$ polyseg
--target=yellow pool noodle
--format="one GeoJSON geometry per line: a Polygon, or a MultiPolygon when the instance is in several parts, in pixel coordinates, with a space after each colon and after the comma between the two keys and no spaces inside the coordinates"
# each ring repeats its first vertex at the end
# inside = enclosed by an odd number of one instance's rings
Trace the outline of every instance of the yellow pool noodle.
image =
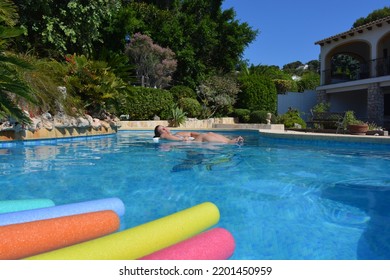
{"type": "Polygon", "coordinates": [[[29,257],[25,259],[44,260],[126,260],[137,259],[187,239],[201,232],[218,223],[220,216],[217,206],[209,202],[205,202],[192,207],[144,224],[99,238],[49,252],[29,257]]]}

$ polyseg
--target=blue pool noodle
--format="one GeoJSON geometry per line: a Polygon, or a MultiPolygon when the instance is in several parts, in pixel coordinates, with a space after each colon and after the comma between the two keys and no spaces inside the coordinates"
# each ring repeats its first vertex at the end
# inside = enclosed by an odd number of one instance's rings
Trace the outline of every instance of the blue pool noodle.
{"type": "Polygon", "coordinates": [[[61,205],[56,206],[22,211],[7,213],[0,214],[0,226],[21,223],[54,218],[91,212],[106,210],[112,210],[118,214],[118,216],[123,216],[125,212],[125,207],[122,201],[118,198],[106,198],[104,199],[94,200],[76,203],[61,205]]]}
{"type": "Polygon", "coordinates": [[[52,200],[48,199],[22,199],[18,200],[6,200],[0,201],[0,213],[4,213],[20,211],[33,209],[56,206],[55,205],[55,204],[52,200]]]}

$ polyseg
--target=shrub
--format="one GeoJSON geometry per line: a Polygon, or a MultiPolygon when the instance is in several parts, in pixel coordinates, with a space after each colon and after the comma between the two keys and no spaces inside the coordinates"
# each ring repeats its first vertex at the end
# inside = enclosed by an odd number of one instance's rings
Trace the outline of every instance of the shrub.
{"type": "Polygon", "coordinates": [[[188,117],[195,118],[200,116],[202,109],[202,108],[199,102],[195,99],[187,97],[183,98],[181,98],[178,102],[180,108],[185,112],[186,112],[188,117]]]}
{"type": "Polygon", "coordinates": [[[266,119],[267,117],[268,112],[266,111],[261,110],[257,110],[250,113],[250,123],[267,123],[266,119]]]}
{"type": "Polygon", "coordinates": [[[295,91],[297,90],[297,86],[296,82],[292,80],[278,79],[274,79],[273,81],[277,90],[277,93],[280,94],[284,94],[287,92],[291,91],[295,91]]]}
{"type": "Polygon", "coordinates": [[[313,90],[320,85],[320,75],[316,73],[312,72],[307,72],[303,74],[301,78],[297,83],[298,88],[298,92],[303,92],[306,90],[313,90]]]}
{"type": "Polygon", "coordinates": [[[250,119],[250,110],[248,109],[242,109],[238,108],[233,111],[233,117],[236,117],[240,123],[248,123],[250,119]]]}
{"type": "Polygon", "coordinates": [[[107,105],[114,103],[116,98],[125,90],[126,84],[112,72],[106,62],[89,60],[85,55],[68,55],[66,58],[68,68],[68,72],[65,78],[69,91],[76,96],[80,97],[81,101],[85,104],[85,108],[89,114],[99,116],[104,111],[108,109],[107,105]]]}
{"type": "Polygon", "coordinates": [[[330,103],[322,102],[321,103],[317,103],[312,109],[313,113],[320,113],[329,112],[330,108],[330,103]]]}
{"type": "Polygon", "coordinates": [[[226,116],[233,111],[233,106],[236,102],[237,96],[240,90],[235,78],[228,75],[222,76],[212,76],[202,82],[197,88],[197,94],[199,99],[204,107],[205,107],[202,113],[205,118],[209,118],[213,116],[226,116]]]}
{"type": "Polygon", "coordinates": [[[359,125],[364,124],[366,123],[356,118],[354,111],[352,111],[350,110],[345,112],[344,121],[344,129],[346,129],[348,125],[359,125]]]}
{"type": "Polygon", "coordinates": [[[119,101],[119,108],[120,114],[129,115],[130,120],[151,120],[156,115],[163,119],[169,119],[171,116],[171,110],[174,106],[174,102],[172,94],[166,90],[150,88],[140,87],[128,87],[128,92],[122,95],[119,101]]]}
{"type": "Polygon", "coordinates": [[[265,110],[272,113],[276,112],[277,102],[277,91],[274,83],[269,77],[262,75],[248,75],[240,78],[241,90],[238,96],[239,103],[238,106],[249,109],[252,111],[257,110],[265,110]]]}
{"type": "Polygon", "coordinates": [[[195,91],[189,87],[180,85],[178,86],[174,86],[169,90],[172,94],[175,100],[178,101],[183,98],[191,98],[196,99],[197,96],[195,91]]]}
{"type": "Polygon", "coordinates": [[[297,123],[299,125],[300,125],[302,129],[306,128],[306,124],[304,120],[300,117],[300,114],[298,110],[290,108],[285,114],[284,114],[280,116],[279,115],[278,122],[284,124],[285,128],[295,128],[297,123]]]}
{"type": "Polygon", "coordinates": [[[32,116],[40,114],[43,112],[48,112],[55,114],[59,111],[63,111],[69,115],[73,115],[78,112],[83,112],[84,106],[78,97],[71,93],[70,86],[67,86],[64,78],[67,73],[67,68],[66,64],[58,62],[54,60],[42,59],[37,59],[34,57],[25,55],[23,58],[24,59],[33,66],[33,70],[24,72],[23,75],[24,80],[28,83],[35,96],[39,103],[35,105],[28,105],[27,109],[32,116]],[[60,93],[58,87],[63,86],[67,88],[67,93],[60,93]]]}

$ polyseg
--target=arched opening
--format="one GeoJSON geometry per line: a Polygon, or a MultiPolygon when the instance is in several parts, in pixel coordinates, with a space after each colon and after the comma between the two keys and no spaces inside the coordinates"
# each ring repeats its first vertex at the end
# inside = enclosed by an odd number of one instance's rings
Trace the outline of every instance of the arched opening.
{"type": "Polygon", "coordinates": [[[375,64],[376,76],[379,76],[390,75],[390,32],[386,34],[378,41],[377,48],[377,59],[375,60],[375,64]]]}
{"type": "Polygon", "coordinates": [[[326,58],[325,83],[330,84],[338,83],[370,78],[370,70],[371,66],[370,55],[370,46],[368,42],[362,41],[356,41],[337,46],[329,52],[326,58]]]}
{"type": "Polygon", "coordinates": [[[367,63],[364,58],[356,54],[352,53],[340,53],[334,55],[331,59],[331,83],[336,83],[349,81],[356,80],[369,77],[369,73],[367,63]]]}

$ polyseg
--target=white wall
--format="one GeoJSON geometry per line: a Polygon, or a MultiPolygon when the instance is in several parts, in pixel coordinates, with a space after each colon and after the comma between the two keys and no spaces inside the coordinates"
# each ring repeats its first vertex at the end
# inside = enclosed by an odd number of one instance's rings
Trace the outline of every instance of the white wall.
{"type": "Polygon", "coordinates": [[[301,112],[301,116],[304,120],[308,120],[311,116],[310,111],[317,103],[317,98],[316,91],[306,91],[302,93],[298,92],[289,92],[285,94],[278,94],[278,106],[277,110],[279,115],[286,113],[290,107],[297,109],[301,112]]]}

